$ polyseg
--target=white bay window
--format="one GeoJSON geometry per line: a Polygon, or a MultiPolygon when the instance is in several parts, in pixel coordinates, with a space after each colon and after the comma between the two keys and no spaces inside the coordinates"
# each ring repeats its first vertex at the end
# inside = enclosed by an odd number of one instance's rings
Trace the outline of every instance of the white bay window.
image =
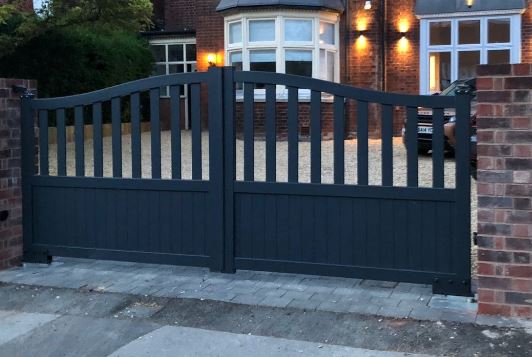
{"type": "MultiPolygon", "coordinates": [[[[296,11],[284,10],[273,12],[248,12],[236,15],[226,16],[225,21],[225,36],[226,64],[235,66],[237,70],[274,72],[305,76],[339,82],[339,14],[314,11],[296,11]]],[[[282,93],[286,89],[278,87],[278,92],[282,93]]],[[[256,88],[262,90],[261,85],[256,88]]]]}

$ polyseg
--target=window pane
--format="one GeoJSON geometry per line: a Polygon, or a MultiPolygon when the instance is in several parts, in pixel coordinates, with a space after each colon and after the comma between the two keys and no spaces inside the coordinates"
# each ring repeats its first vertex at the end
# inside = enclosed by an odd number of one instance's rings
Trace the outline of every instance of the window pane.
{"type": "Polygon", "coordinates": [[[451,83],[451,52],[442,52],[440,53],[429,53],[429,89],[431,93],[438,93],[442,91],[448,87],[451,83]]]}
{"type": "Polygon", "coordinates": [[[488,21],[488,43],[511,43],[510,26],[510,19],[492,19],[488,21]]]}
{"type": "Polygon", "coordinates": [[[169,61],[172,62],[182,62],[184,57],[183,58],[183,53],[184,49],[182,44],[178,44],[180,45],[169,45],[168,47],[168,51],[169,61]]]}
{"type": "Polygon", "coordinates": [[[230,44],[241,43],[242,41],[242,24],[243,23],[239,22],[237,23],[233,23],[229,25],[229,42],[230,44]]]}
{"type": "Polygon", "coordinates": [[[470,20],[466,21],[459,21],[459,44],[480,44],[480,20],[470,20]]]}
{"type": "Polygon", "coordinates": [[[448,21],[444,22],[436,22],[430,23],[430,45],[451,45],[451,22],[448,21]]]}
{"type": "Polygon", "coordinates": [[[335,25],[330,23],[324,22],[320,22],[320,44],[327,44],[334,45],[335,43],[335,25]]]}
{"type": "Polygon", "coordinates": [[[258,50],[254,51],[250,51],[250,71],[257,71],[276,72],[276,55],[275,50],[258,50]]]}
{"type": "Polygon", "coordinates": [[[166,65],[164,64],[156,64],[154,70],[153,75],[165,75],[167,74],[166,69],[166,65]]]}
{"type": "Polygon", "coordinates": [[[335,53],[330,51],[324,50],[320,50],[320,78],[324,80],[330,81],[334,81],[335,58],[335,53]]]}
{"type": "Polygon", "coordinates": [[[468,79],[476,77],[476,69],[480,62],[480,51],[463,51],[459,53],[458,75],[458,79],[468,79]]]}
{"type": "Polygon", "coordinates": [[[249,41],[254,42],[275,41],[275,20],[255,20],[249,22],[249,41]]]}
{"type": "Polygon", "coordinates": [[[194,44],[187,44],[186,47],[186,60],[189,61],[196,61],[196,45],[194,44]]]}
{"type": "Polygon", "coordinates": [[[328,51],[327,54],[327,80],[330,81],[334,81],[335,59],[335,53],[328,51]]]}
{"type": "Polygon", "coordinates": [[[312,20],[285,20],[285,41],[289,41],[312,42],[312,20]]]}
{"type": "Polygon", "coordinates": [[[505,64],[510,63],[510,50],[492,50],[488,51],[488,64],[505,64]]]}
{"type": "Polygon", "coordinates": [[[197,65],[194,63],[190,63],[192,64],[188,64],[186,65],[187,71],[187,72],[191,73],[193,72],[197,72],[197,65]]]}
{"type": "Polygon", "coordinates": [[[164,45],[153,45],[149,47],[151,48],[154,58],[155,62],[166,62],[166,46],[164,45]]]}
{"type": "Polygon", "coordinates": [[[287,50],[285,56],[286,74],[290,74],[304,76],[312,77],[312,51],[287,50]]]}
{"type": "Polygon", "coordinates": [[[184,66],[183,64],[179,64],[177,65],[169,65],[169,73],[172,74],[179,73],[183,73],[184,71],[184,66]]]}
{"type": "Polygon", "coordinates": [[[229,61],[231,66],[234,66],[236,71],[242,71],[243,69],[242,53],[240,52],[234,52],[229,54],[229,61]]]}

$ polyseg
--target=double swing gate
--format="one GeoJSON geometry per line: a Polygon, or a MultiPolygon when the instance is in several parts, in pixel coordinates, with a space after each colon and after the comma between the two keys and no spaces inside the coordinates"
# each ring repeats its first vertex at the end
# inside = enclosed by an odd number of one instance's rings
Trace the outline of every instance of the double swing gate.
{"type": "Polygon", "coordinates": [[[52,99],[35,99],[29,94],[22,98],[23,207],[25,259],[37,262],[53,255],[208,267],[212,270],[231,273],[237,269],[260,270],[433,284],[435,292],[459,295],[470,295],[470,260],[469,95],[459,95],[455,97],[415,96],[376,92],[299,76],[256,72],[236,72],[231,68],[211,68],[208,72],[179,74],[149,78],[86,94],[52,99]],[[417,114],[420,107],[433,109],[432,187],[420,187],[417,142],[417,114]],[[403,108],[406,118],[406,186],[394,185],[393,117],[397,108],[403,108]],[[301,93],[307,93],[310,119],[310,165],[308,182],[301,182],[300,143],[299,110],[301,93]],[[324,104],[333,107],[333,183],[322,183],[323,111],[324,104]],[[456,170],[445,172],[444,145],[444,110],[454,110],[457,118],[456,170]],[[277,114],[280,87],[287,93],[287,120],[286,181],[278,181],[280,159],[277,114]],[[376,169],[370,150],[374,144],[368,137],[368,121],[375,107],[382,122],[382,138],[379,144],[381,185],[372,184],[370,173],[376,169]],[[190,133],[181,132],[180,88],[189,85],[192,110],[190,133]],[[256,84],[264,89],[264,139],[257,142],[255,128],[256,84]],[[160,88],[170,87],[170,131],[162,131],[160,119],[160,88]],[[346,145],[346,120],[356,121],[357,135],[353,145],[346,145]],[[236,106],[241,106],[243,132],[236,133],[236,106]],[[131,134],[122,135],[124,115],[131,121],[131,134]],[[256,179],[255,174],[258,165],[265,167],[265,179],[256,179]],[[67,130],[73,125],[74,143],[67,142],[67,130]],[[455,179],[455,187],[446,187],[446,175],[455,179]],[[103,134],[105,125],[113,127],[110,139],[103,134]],[[208,130],[202,130],[202,115],[208,116],[208,130]],[[255,148],[263,144],[265,154],[259,159],[255,148]],[[57,143],[52,145],[48,134],[55,131],[57,143]],[[142,132],[145,119],[149,118],[149,132],[142,132]],[[350,150],[356,150],[356,162],[352,163],[350,150]],[[347,175],[357,182],[346,184],[347,175]],[[242,167],[242,180],[237,173],[237,167],[242,167]],[[86,132],[91,132],[92,138],[86,139],[86,132]],[[349,111],[348,102],[356,109],[349,111]]]}

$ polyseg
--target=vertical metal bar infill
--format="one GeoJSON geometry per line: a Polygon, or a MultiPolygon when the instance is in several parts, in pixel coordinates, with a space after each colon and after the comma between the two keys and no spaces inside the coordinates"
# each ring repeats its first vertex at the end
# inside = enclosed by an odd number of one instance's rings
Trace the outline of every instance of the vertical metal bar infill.
{"type": "Polygon", "coordinates": [[[234,215],[234,184],[236,177],[236,173],[235,164],[236,160],[235,121],[235,96],[234,68],[230,67],[226,67],[223,71],[223,93],[217,94],[223,97],[223,114],[224,158],[223,168],[224,176],[224,261],[223,272],[228,273],[235,273],[236,269],[234,260],[235,250],[234,215]]]}
{"type": "Polygon", "coordinates": [[[299,160],[299,115],[298,111],[299,99],[299,92],[298,88],[292,87],[288,87],[288,159],[288,182],[293,183],[297,183],[299,179],[298,175],[299,165],[298,158],[299,160]]]}
{"type": "Polygon", "coordinates": [[[362,101],[358,101],[357,104],[357,159],[358,185],[367,186],[369,182],[368,163],[369,159],[368,136],[368,117],[369,113],[368,102],[362,101]]]}
{"type": "Polygon", "coordinates": [[[56,112],[57,137],[57,160],[58,176],[67,176],[66,163],[66,132],[65,113],[65,109],[58,109],[56,112]]]}
{"type": "Polygon", "coordinates": [[[192,180],[202,180],[202,139],[201,116],[201,103],[200,99],[201,93],[201,86],[198,82],[190,85],[191,94],[192,118],[192,180]]]}
{"type": "Polygon", "coordinates": [[[393,186],[393,105],[382,105],[382,136],[381,140],[382,144],[382,186],[393,186]]]}
{"type": "Polygon", "coordinates": [[[440,109],[433,109],[433,126],[432,147],[433,169],[433,188],[444,188],[444,109],[438,108],[440,109]]]}
{"type": "Polygon", "coordinates": [[[181,119],[180,86],[170,86],[171,116],[171,151],[172,173],[172,179],[181,180],[182,178],[181,141],[181,129],[180,125],[181,119]]]}
{"type": "Polygon", "coordinates": [[[122,177],[122,144],[121,121],[121,116],[120,103],[121,99],[118,97],[111,100],[111,109],[112,131],[112,150],[113,172],[113,177],[118,178],[122,177]]]}
{"type": "Polygon", "coordinates": [[[74,110],[75,124],[75,151],[76,165],[75,163],[77,177],[85,177],[85,168],[84,137],[84,125],[83,106],[76,106],[74,110]]]}
{"type": "Polygon", "coordinates": [[[103,141],[102,110],[102,106],[101,102],[93,103],[93,128],[94,146],[93,150],[94,160],[94,177],[103,177],[103,141]]]}
{"type": "Polygon", "coordinates": [[[48,130],[48,110],[39,110],[39,143],[40,151],[39,149],[40,157],[40,175],[45,176],[49,176],[49,153],[48,130]]]}
{"type": "Polygon", "coordinates": [[[418,107],[407,107],[406,139],[407,157],[407,186],[417,188],[419,180],[418,169],[418,107]]]}
{"type": "Polygon", "coordinates": [[[151,157],[152,179],[161,179],[161,141],[160,118],[159,102],[160,94],[160,88],[155,88],[150,90],[150,111],[151,133],[151,157]]]}
{"type": "Polygon", "coordinates": [[[244,181],[254,181],[254,110],[254,83],[244,83],[244,181]]]}
{"type": "Polygon", "coordinates": [[[269,83],[266,87],[266,182],[276,182],[276,163],[277,159],[276,154],[277,137],[276,130],[276,86],[269,83]]]}
{"type": "Polygon", "coordinates": [[[345,184],[345,141],[345,101],[343,97],[335,96],[334,101],[334,184],[345,184]]]}
{"type": "Polygon", "coordinates": [[[322,142],[321,113],[321,92],[313,91],[311,93],[311,183],[321,183],[321,166],[322,150],[321,146],[322,142]]]}
{"type": "Polygon", "coordinates": [[[138,179],[142,177],[142,156],[141,152],[142,148],[141,137],[141,129],[140,106],[140,95],[137,91],[136,93],[132,93],[130,98],[131,100],[130,107],[131,105],[131,146],[132,174],[132,178],[138,179]]]}

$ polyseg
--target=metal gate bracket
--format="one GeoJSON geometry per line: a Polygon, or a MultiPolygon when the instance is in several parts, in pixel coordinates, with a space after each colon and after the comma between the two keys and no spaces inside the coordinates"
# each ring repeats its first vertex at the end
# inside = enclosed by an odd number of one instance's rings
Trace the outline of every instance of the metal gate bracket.
{"type": "Polygon", "coordinates": [[[432,286],[433,294],[472,297],[473,295],[471,291],[471,279],[461,280],[457,280],[445,278],[440,278],[436,277],[433,281],[432,286]]]}
{"type": "Polygon", "coordinates": [[[52,260],[52,256],[50,254],[48,250],[44,249],[33,248],[30,250],[24,251],[23,261],[28,263],[45,264],[51,264],[52,260]]]}

